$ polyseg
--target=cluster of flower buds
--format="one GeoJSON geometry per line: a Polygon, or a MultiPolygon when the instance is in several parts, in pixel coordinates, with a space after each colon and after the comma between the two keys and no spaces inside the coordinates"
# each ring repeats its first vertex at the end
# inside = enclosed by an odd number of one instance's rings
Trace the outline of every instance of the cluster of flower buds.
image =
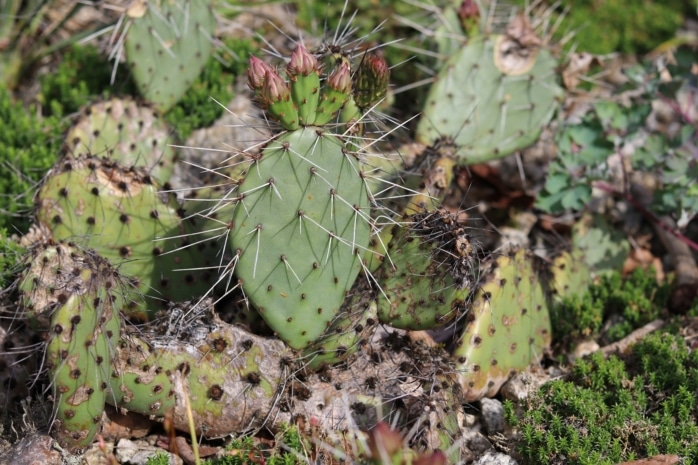
{"type": "Polygon", "coordinates": [[[384,59],[373,53],[367,53],[352,81],[352,72],[349,60],[345,59],[336,60],[328,67],[324,82],[321,75],[324,70],[314,55],[308,52],[303,45],[299,44],[293,53],[285,71],[288,80],[284,79],[277,70],[257,57],[251,56],[248,72],[248,84],[261,104],[274,119],[278,120],[285,129],[294,130],[302,126],[316,125],[321,126],[334,122],[348,101],[362,109],[369,108],[385,96],[389,77],[389,69],[384,59]]]}

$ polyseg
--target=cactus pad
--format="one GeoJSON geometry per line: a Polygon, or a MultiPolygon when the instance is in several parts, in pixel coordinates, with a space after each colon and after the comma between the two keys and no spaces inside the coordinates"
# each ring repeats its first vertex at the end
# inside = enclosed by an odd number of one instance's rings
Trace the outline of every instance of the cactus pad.
{"type": "Polygon", "coordinates": [[[211,285],[207,272],[196,272],[191,269],[207,266],[198,261],[203,257],[191,248],[177,249],[187,241],[172,238],[184,233],[174,200],[165,194],[161,194],[149,176],[135,168],[125,169],[114,163],[93,157],[81,157],[61,161],[47,177],[37,196],[37,220],[49,229],[55,240],[71,240],[86,248],[92,248],[108,260],[137,285],[141,293],[146,296],[146,307],[131,308],[131,314],[138,318],[147,318],[147,307],[151,312],[161,307],[161,301],[190,299],[204,294],[211,285]]]}
{"type": "Polygon", "coordinates": [[[562,92],[556,81],[557,60],[545,48],[515,48],[516,41],[505,35],[472,38],[445,64],[430,89],[425,108],[417,129],[417,141],[431,146],[443,137],[452,139],[459,148],[458,155],[462,163],[472,164],[502,157],[533,143],[552,116],[558,99],[562,92]]]}
{"type": "Polygon", "coordinates": [[[352,286],[361,268],[360,256],[368,246],[370,230],[369,203],[367,191],[358,161],[352,153],[347,152],[341,139],[317,127],[308,127],[282,135],[271,142],[263,151],[261,160],[252,167],[239,189],[239,203],[233,216],[231,243],[237,260],[236,271],[246,294],[271,328],[292,347],[299,349],[307,346],[324,332],[337,313],[346,293],[352,286]]]}
{"type": "Polygon", "coordinates": [[[155,114],[151,108],[140,105],[131,100],[114,98],[108,101],[97,103],[90,106],[68,132],[66,139],[68,150],[75,156],[95,155],[116,161],[125,166],[140,166],[161,183],[168,182],[174,167],[174,149],[167,144],[169,137],[168,128],[155,114]]]}
{"type": "Polygon", "coordinates": [[[522,250],[511,257],[501,256],[493,264],[480,288],[474,297],[471,311],[466,317],[468,321],[453,353],[457,364],[465,399],[470,401],[496,394],[503,383],[516,372],[527,368],[533,361],[538,359],[551,340],[551,329],[548,309],[543,289],[535,273],[530,255],[522,250]]]}
{"type": "Polygon", "coordinates": [[[55,436],[61,445],[75,451],[82,450],[89,445],[100,427],[105,402],[109,392],[107,381],[111,367],[111,356],[115,349],[120,332],[120,322],[117,308],[124,287],[118,275],[104,259],[91,252],[84,252],[73,245],[58,244],[54,245],[41,245],[25,273],[20,286],[24,295],[33,297],[34,306],[24,308],[30,317],[50,318],[49,340],[46,349],[46,361],[55,403],[55,420],[52,427],[55,436]],[[47,286],[44,291],[38,286],[47,286]]]}
{"type": "Polygon", "coordinates": [[[146,99],[154,104],[160,112],[164,113],[178,101],[197,78],[204,67],[212,51],[212,38],[217,23],[207,0],[154,0],[146,2],[146,9],[134,8],[129,10],[132,20],[125,39],[126,57],[139,90],[146,99]]]}
{"type": "Polygon", "coordinates": [[[471,239],[463,225],[459,224],[456,217],[443,209],[435,212],[419,213],[411,216],[406,220],[407,226],[400,225],[394,226],[394,236],[388,247],[389,258],[383,261],[380,283],[383,292],[379,295],[378,315],[381,322],[397,328],[415,330],[432,329],[463,315],[467,307],[466,301],[474,280],[475,256],[471,239]]]}

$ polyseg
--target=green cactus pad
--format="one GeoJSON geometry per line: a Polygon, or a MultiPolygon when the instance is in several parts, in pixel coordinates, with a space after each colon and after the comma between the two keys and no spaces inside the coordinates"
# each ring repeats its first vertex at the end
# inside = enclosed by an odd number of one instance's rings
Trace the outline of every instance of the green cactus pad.
{"type": "Polygon", "coordinates": [[[552,116],[562,92],[556,81],[557,60],[544,48],[516,48],[514,39],[504,35],[473,38],[468,41],[442,68],[430,90],[424,110],[417,129],[417,140],[426,145],[432,145],[442,138],[452,139],[459,148],[458,157],[462,163],[474,164],[502,157],[533,143],[552,116]]]}
{"type": "Polygon", "coordinates": [[[466,228],[458,222],[456,217],[443,209],[433,212],[419,213],[407,218],[406,226],[400,225],[394,227],[394,236],[388,247],[388,258],[383,261],[380,285],[383,291],[378,297],[378,316],[381,322],[397,328],[413,330],[430,329],[447,323],[464,314],[467,307],[467,298],[475,278],[475,252],[466,228]]]}
{"type": "Polygon", "coordinates": [[[338,315],[329,327],[324,336],[303,351],[304,367],[310,370],[316,370],[324,365],[333,365],[344,361],[358,351],[361,345],[365,344],[377,321],[377,309],[374,295],[367,280],[359,280],[348,296],[338,315]]]}
{"type": "MultiPolygon", "coordinates": [[[[55,306],[51,304],[51,298],[42,301],[51,308],[49,338],[45,356],[55,404],[55,420],[52,426],[53,434],[62,446],[72,451],[80,451],[89,445],[100,428],[105,401],[109,391],[107,381],[111,365],[111,355],[114,351],[119,334],[120,325],[117,307],[122,287],[119,277],[104,259],[92,253],[86,253],[71,245],[58,244],[48,246],[38,253],[39,262],[32,264],[23,281],[37,283],[37,279],[52,290],[46,293],[56,296],[55,306]],[[63,257],[62,265],[80,264],[80,268],[55,266],[63,257]],[[38,268],[43,268],[46,273],[38,279],[36,273],[38,268]]],[[[39,297],[36,292],[31,292],[35,297],[39,297]]]]}
{"type": "Polygon", "coordinates": [[[114,359],[113,366],[109,379],[112,394],[106,399],[107,403],[119,408],[147,415],[161,417],[174,407],[175,400],[169,375],[160,365],[151,353],[148,344],[132,335],[124,335],[119,342],[119,356],[114,359]]]}
{"type": "Polygon", "coordinates": [[[145,12],[136,7],[129,10],[131,21],[125,40],[126,57],[139,90],[146,99],[154,104],[160,112],[164,113],[178,101],[197,78],[204,67],[212,51],[212,38],[215,30],[216,22],[208,1],[202,0],[154,0],[144,3],[145,12]]]}
{"type": "Polygon", "coordinates": [[[485,274],[486,278],[473,298],[472,309],[466,317],[468,321],[453,353],[466,401],[471,401],[495,395],[499,389],[514,373],[525,369],[542,355],[543,351],[550,343],[551,333],[549,314],[543,289],[535,273],[530,255],[522,250],[511,257],[501,256],[492,265],[492,269],[485,274]]]}
{"type": "Polygon", "coordinates": [[[300,130],[284,134],[271,142],[264,150],[261,160],[252,168],[238,190],[240,202],[234,213],[231,234],[232,249],[237,256],[236,272],[248,297],[272,329],[293,348],[303,349],[323,333],[334,318],[361,268],[360,256],[368,246],[370,230],[369,203],[367,191],[357,159],[345,150],[345,146],[339,138],[317,127],[307,127],[300,130]]]}
{"type": "Polygon", "coordinates": [[[129,99],[114,99],[89,106],[69,131],[66,137],[66,146],[73,156],[95,155],[116,161],[125,166],[142,166],[156,179],[161,183],[168,182],[173,170],[175,154],[173,148],[168,145],[169,135],[167,126],[155,114],[151,108],[140,105],[129,99]]]}
{"type": "Polygon", "coordinates": [[[160,193],[150,177],[135,168],[125,169],[114,163],[94,157],[81,157],[76,159],[68,158],[59,163],[50,173],[37,195],[37,221],[49,230],[55,240],[71,240],[83,247],[94,249],[134,283],[145,297],[145,305],[135,305],[128,309],[135,318],[147,318],[166,301],[192,299],[204,294],[213,282],[207,271],[194,271],[208,267],[204,255],[197,253],[194,247],[180,249],[188,242],[178,237],[187,234],[177,212],[177,205],[171,196],[160,193]]]}
{"type": "Polygon", "coordinates": [[[581,249],[573,249],[571,252],[565,251],[553,260],[551,268],[552,275],[551,286],[554,294],[553,297],[556,302],[567,297],[575,296],[580,296],[586,293],[592,281],[591,272],[584,259],[585,254],[581,249]]]}

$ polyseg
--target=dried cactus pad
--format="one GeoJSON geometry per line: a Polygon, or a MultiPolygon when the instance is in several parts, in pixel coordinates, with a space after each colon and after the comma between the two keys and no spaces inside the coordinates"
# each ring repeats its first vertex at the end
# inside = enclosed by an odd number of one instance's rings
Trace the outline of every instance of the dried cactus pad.
{"type": "Polygon", "coordinates": [[[421,120],[417,129],[417,141],[431,146],[441,138],[452,139],[459,148],[458,155],[461,162],[469,164],[479,163],[502,157],[533,143],[552,116],[562,91],[557,83],[556,68],[558,63],[548,50],[541,48],[523,48],[513,39],[503,34],[472,39],[447,61],[430,90],[421,120]]]}
{"type": "Polygon", "coordinates": [[[133,100],[115,98],[110,100],[94,104],[88,107],[67,133],[66,142],[69,151],[75,156],[93,155],[119,162],[125,166],[137,166],[144,167],[150,175],[161,183],[168,182],[174,167],[175,150],[168,144],[169,130],[150,107],[140,105],[133,100]]]}
{"type": "Polygon", "coordinates": [[[530,255],[523,249],[511,257],[503,256],[498,258],[474,298],[468,322],[453,354],[459,374],[466,402],[496,395],[502,384],[518,371],[524,370],[534,361],[538,359],[551,340],[551,330],[549,313],[544,292],[533,267],[530,255]]]}
{"type": "Polygon", "coordinates": [[[126,57],[139,90],[146,99],[154,104],[159,111],[164,113],[180,99],[200,74],[212,51],[212,37],[215,30],[216,22],[207,0],[153,0],[147,2],[145,12],[140,9],[130,9],[131,21],[125,40],[126,57]]]}

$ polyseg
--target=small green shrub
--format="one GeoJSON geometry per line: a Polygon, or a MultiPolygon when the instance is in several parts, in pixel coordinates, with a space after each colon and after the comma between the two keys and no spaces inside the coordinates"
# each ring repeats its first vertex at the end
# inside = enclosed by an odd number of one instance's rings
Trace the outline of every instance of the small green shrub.
{"type": "Polygon", "coordinates": [[[19,102],[15,102],[10,92],[5,88],[0,86],[0,129],[0,204],[0,228],[6,228],[11,233],[25,233],[31,222],[31,212],[35,187],[58,158],[63,142],[63,133],[67,127],[68,122],[55,116],[41,117],[33,107],[26,107],[19,102]]]}
{"type": "Polygon", "coordinates": [[[163,452],[159,452],[152,456],[147,459],[146,464],[147,465],[169,465],[170,462],[168,454],[167,454],[163,452]]]}
{"type": "Polygon", "coordinates": [[[114,87],[110,84],[113,64],[93,46],[88,45],[82,46],[74,45],[65,52],[62,59],[55,72],[45,74],[40,80],[41,86],[40,100],[44,107],[44,114],[49,114],[61,117],[78,111],[84,106],[99,97],[107,97],[114,94],[136,94],[135,84],[129,77],[125,66],[118,66],[114,87]]]}
{"type": "Polygon", "coordinates": [[[668,284],[658,285],[653,270],[648,271],[637,269],[626,278],[622,278],[619,272],[601,276],[598,282],[591,285],[588,292],[582,296],[576,296],[564,299],[561,303],[552,307],[551,316],[554,337],[557,342],[568,342],[595,335],[599,333],[605,321],[612,316],[619,317],[605,335],[608,342],[620,340],[636,329],[659,317],[669,298],[670,288],[668,284]]]}
{"type": "Polygon", "coordinates": [[[630,354],[621,358],[612,356],[605,360],[600,352],[578,361],[568,379],[553,381],[543,386],[539,392],[525,402],[522,419],[517,419],[512,402],[507,402],[505,411],[508,421],[518,427],[522,434],[518,446],[527,463],[531,465],[557,463],[588,465],[608,465],[660,454],[677,454],[683,457],[685,464],[698,464],[698,431],[695,393],[698,388],[698,353],[689,351],[681,337],[665,334],[652,334],[632,348],[630,354]]]}
{"type": "Polygon", "coordinates": [[[227,448],[228,454],[219,459],[202,461],[204,465],[255,465],[260,463],[264,463],[268,465],[297,465],[308,462],[299,458],[306,456],[306,446],[296,426],[286,426],[276,441],[276,445],[272,450],[260,448],[256,443],[253,437],[247,436],[233,440],[227,448]]]}
{"type": "Polygon", "coordinates": [[[8,231],[4,228],[0,228],[0,291],[7,288],[7,287],[11,282],[13,276],[17,270],[17,264],[19,259],[23,254],[24,248],[15,242],[8,238],[8,231]]]}

